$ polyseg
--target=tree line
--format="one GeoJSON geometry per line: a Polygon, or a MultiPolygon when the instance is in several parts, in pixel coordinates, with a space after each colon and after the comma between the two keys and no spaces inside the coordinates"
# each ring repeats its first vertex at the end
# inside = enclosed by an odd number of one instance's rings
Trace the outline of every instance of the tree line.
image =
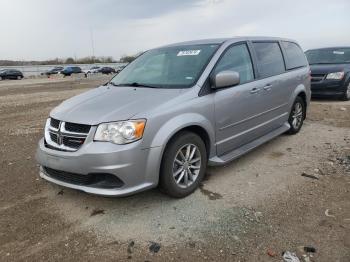
{"type": "Polygon", "coordinates": [[[134,55],[123,55],[119,60],[119,61],[114,60],[113,57],[109,56],[94,57],[92,56],[81,58],[76,59],[72,57],[69,57],[65,59],[59,58],[52,59],[48,60],[38,61],[24,61],[4,60],[0,60],[0,66],[15,66],[38,65],[58,65],[63,64],[61,65],[68,64],[83,64],[106,63],[114,63],[118,62],[122,63],[128,63],[132,62],[135,58],[141,54],[141,52],[138,53],[134,55]]]}

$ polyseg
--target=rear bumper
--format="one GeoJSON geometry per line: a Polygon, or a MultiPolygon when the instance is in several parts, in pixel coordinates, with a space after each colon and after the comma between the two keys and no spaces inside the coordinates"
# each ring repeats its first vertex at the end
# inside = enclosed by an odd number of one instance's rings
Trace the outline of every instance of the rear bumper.
{"type": "Polygon", "coordinates": [[[41,167],[39,173],[41,177],[48,181],[62,186],[71,188],[94,194],[108,196],[123,196],[128,195],[154,187],[158,184],[159,174],[159,169],[161,158],[162,147],[146,149],[141,149],[139,141],[128,145],[117,145],[105,142],[92,142],[85,145],[76,152],[64,152],[47,148],[44,143],[44,138],[39,143],[36,155],[36,158],[41,167]],[[106,174],[115,176],[122,181],[122,186],[103,188],[96,184],[90,185],[80,184],[73,181],[63,180],[49,173],[43,167],[70,173],[88,176],[92,174],[96,176],[106,174]]]}

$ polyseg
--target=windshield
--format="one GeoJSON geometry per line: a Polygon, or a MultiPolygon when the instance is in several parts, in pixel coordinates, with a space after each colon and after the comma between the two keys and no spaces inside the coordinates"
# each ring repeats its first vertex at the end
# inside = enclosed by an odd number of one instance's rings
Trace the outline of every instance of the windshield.
{"type": "Polygon", "coordinates": [[[204,45],[197,45],[175,46],[156,49],[148,51],[143,54],[136,59],[125,68],[116,76],[112,79],[111,84],[116,85],[129,85],[140,86],[172,88],[190,87],[197,81],[205,67],[214,53],[217,49],[219,45],[211,44],[204,45]]]}
{"type": "Polygon", "coordinates": [[[310,50],[305,53],[309,62],[310,66],[312,64],[339,64],[350,63],[350,48],[329,48],[325,49],[320,49],[310,50]]]}

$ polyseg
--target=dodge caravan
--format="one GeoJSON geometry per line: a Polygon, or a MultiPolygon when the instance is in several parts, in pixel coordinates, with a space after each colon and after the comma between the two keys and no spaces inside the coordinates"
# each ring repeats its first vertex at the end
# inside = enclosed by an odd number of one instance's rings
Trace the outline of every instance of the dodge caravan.
{"type": "Polygon", "coordinates": [[[336,97],[346,101],[350,100],[350,47],[326,47],[328,48],[313,49],[305,52],[309,62],[311,70],[311,85],[312,97],[336,97]]]}
{"type": "Polygon", "coordinates": [[[123,196],[159,186],[162,191],[174,197],[185,197],[197,189],[205,174],[207,165],[223,165],[283,133],[296,134],[302,127],[310,99],[310,71],[306,57],[298,44],[294,40],[265,37],[237,37],[229,39],[213,39],[178,43],[150,50],[142,54],[117,75],[104,85],[69,99],[52,110],[46,122],[44,138],[40,140],[36,155],[40,168],[40,176],[48,181],[63,186],[95,194],[109,196],[123,196]]]}

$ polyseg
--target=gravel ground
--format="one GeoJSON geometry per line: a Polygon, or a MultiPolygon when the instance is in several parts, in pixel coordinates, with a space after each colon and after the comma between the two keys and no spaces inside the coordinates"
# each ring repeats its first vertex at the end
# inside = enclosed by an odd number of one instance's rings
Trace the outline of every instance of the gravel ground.
{"type": "Polygon", "coordinates": [[[0,261],[111,261],[204,261],[281,261],[283,251],[292,251],[305,261],[350,261],[350,102],[319,100],[312,102],[307,120],[301,132],[294,136],[283,135],[224,167],[208,168],[206,179],[195,193],[184,199],[172,199],[154,190],[123,198],[105,198],[91,195],[50,184],[39,178],[34,155],[38,140],[42,135],[44,122],[50,110],[65,99],[106,82],[108,77],[100,76],[89,78],[41,79],[0,82],[0,132],[1,136],[0,201],[0,261]],[[302,249],[306,246],[317,248],[315,253],[307,253],[302,249]]]}

